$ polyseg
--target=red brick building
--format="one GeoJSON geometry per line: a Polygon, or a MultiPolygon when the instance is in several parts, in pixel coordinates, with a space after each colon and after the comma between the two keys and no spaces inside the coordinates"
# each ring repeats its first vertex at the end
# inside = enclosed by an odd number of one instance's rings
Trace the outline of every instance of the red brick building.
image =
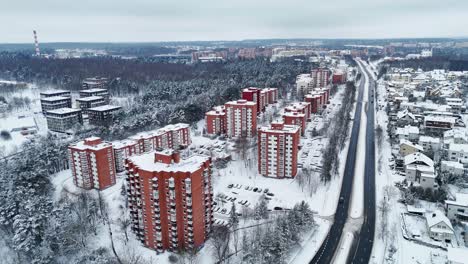
{"type": "Polygon", "coordinates": [[[322,99],[322,95],[321,95],[318,93],[313,93],[305,96],[304,99],[305,101],[310,103],[311,105],[311,113],[320,113],[322,108],[322,104],[321,103],[322,99]]]}
{"type": "Polygon", "coordinates": [[[257,111],[258,115],[261,112],[265,111],[266,106],[270,104],[276,103],[278,99],[278,92],[277,88],[268,88],[262,89],[254,87],[251,87],[243,89],[241,95],[242,99],[252,102],[255,102],[257,105],[257,111]]]}
{"type": "Polygon", "coordinates": [[[331,73],[329,69],[328,68],[318,67],[320,68],[316,68],[312,69],[311,74],[312,81],[313,85],[313,87],[324,87],[328,85],[330,81],[329,81],[331,73]]]}
{"type": "Polygon", "coordinates": [[[112,142],[114,153],[116,171],[121,172],[125,170],[125,159],[132,156],[141,154],[140,145],[139,147],[138,141],[129,139],[124,140],[112,142]]]}
{"type": "Polygon", "coordinates": [[[306,130],[307,122],[306,115],[302,113],[298,112],[287,112],[283,114],[283,120],[285,125],[295,125],[300,127],[301,131],[301,135],[304,135],[306,130]]]}
{"type": "Polygon", "coordinates": [[[287,113],[292,113],[296,112],[304,114],[306,118],[306,120],[310,120],[311,110],[311,103],[307,102],[298,102],[291,104],[284,108],[284,112],[287,113]]]}
{"type": "Polygon", "coordinates": [[[226,132],[226,116],[225,107],[223,106],[217,106],[212,108],[212,110],[207,112],[205,115],[206,129],[206,133],[212,135],[216,135],[225,134],[226,132]]]}
{"type": "Polygon", "coordinates": [[[91,137],[71,145],[68,147],[69,153],[69,163],[75,185],[84,189],[95,189],[102,190],[115,184],[116,180],[116,171],[114,161],[114,156],[112,144],[107,142],[103,142],[99,137],[91,137]]]}
{"type": "Polygon", "coordinates": [[[160,149],[178,149],[187,147],[191,144],[190,129],[189,124],[180,123],[173,125],[169,125],[160,129],[152,131],[147,132],[143,132],[133,136],[129,138],[138,142],[139,148],[142,153],[160,149]]]}
{"type": "Polygon", "coordinates": [[[262,176],[278,178],[294,178],[297,172],[297,161],[298,149],[300,138],[300,127],[293,125],[286,125],[283,123],[273,122],[270,127],[263,127],[258,129],[258,171],[262,176]]]}
{"type": "Polygon", "coordinates": [[[335,84],[344,84],[347,80],[347,75],[345,71],[341,70],[338,70],[334,72],[332,78],[332,83],[335,84]]]}
{"type": "Polygon", "coordinates": [[[213,193],[211,181],[211,161],[209,157],[195,156],[185,159],[181,159],[178,152],[170,151],[152,152],[128,158],[126,162],[127,184],[127,191],[132,221],[132,229],[142,243],[147,247],[161,252],[167,249],[174,250],[180,249],[195,248],[202,246],[206,240],[211,229],[213,218],[212,204],[213,200],[213,193]]]}
{"type": "Polygon", "coordinates": [[[226,118],[226,133],[228,137],[251,137],[256,134],[257,124],[257,104],[243,99],[235,101],[232,101],[225,104],[226,118]]]}

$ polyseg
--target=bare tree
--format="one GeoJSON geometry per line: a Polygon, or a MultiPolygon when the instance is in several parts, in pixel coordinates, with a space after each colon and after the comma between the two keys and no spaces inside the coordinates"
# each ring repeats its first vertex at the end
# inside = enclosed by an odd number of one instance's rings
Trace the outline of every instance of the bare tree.
{"type": "Polygon", "coordinates": [[[229,253],[230,235],[230,231],[228,227],[224,226],[214,226],[212,232],[211,238],[211,242],[215,250],[214,251],[217,261],[222,261],[229,253]]]}

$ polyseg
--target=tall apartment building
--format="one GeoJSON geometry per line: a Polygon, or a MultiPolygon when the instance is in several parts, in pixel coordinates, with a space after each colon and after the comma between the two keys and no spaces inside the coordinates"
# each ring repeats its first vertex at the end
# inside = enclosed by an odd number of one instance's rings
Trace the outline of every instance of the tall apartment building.
{"type": "Polygon", "coordinates": [[[310,120],[311,112],[311,103],[307,102],[297,102],[293,103],[284,108],[284,112],[287,113],[292,113],[296,112],[304,114],[306,118],[306,120],[310,120]]]}
{"type": "Polygon", "coordinates": [[[116,170],[117,172],[121,172],[125,170],[125,159],[132,156],[141,154],[142,152],[140,149],[137,141],[129,139],[125,139],[127,140],[124,140],[112,142],[112,147],[113,145],[115,164],[116,170]]]}
{"type": "Polygon", "coordinates": [[[61,108],[59,109],[51,110],[46,113],[46,117],[48,129],[52,131],[59,132],[65,132],[70,129],[77,124],[83,124],[82,112],[80,109],[66,108],[61,108]]]}
{"type": "Polygon", "coordinates": [[[71,97],[71,92],[66,90],[50,90],[48,91],[40,92],[40,97],[41,99],[44,98],[60,96],[63,97],[71,97]]]}
{"type": "Polygon", "coordinates": [[[283,115],[283,121],[285,125],[295,125],[300,127],[301,135],[305,135],[305,131],[307,126],[307,120],[306,115],[298,111],[294,111],[296,112],[285,112],[283,115]]]}
{"type": "Polygon", "coordinates": [[[42,112],[45,115],[48,111],[63,108],[71,108],[72,106],[72,102],[71,97],[59,96],[52,96],[54,97],[49,97],[41,98],[40,100],[42,112]]]}
{"type": "Polygon", "coordinates": [[[206,133],[210,135],[216,135],[225,134],[226,132],[226,116],[225,107],[223,106],[216,106],[205,114],[206,127],[207,129],[206,133]]]}
{"type": "Polygon", "coordinates": [[[94,189],[103,190],[115,184],[116,180],[116,172],[114,162],[114,156],[112,144],[108,142],[103,142],[99,137],[91,137],[71,145],[68,147],[69,155],[69,163],[75,185],[84,189],[94,189]]]}
{"type": "Polygon", "coordinates": [[[129,138],[138,142],[138,146],[141,152],[147,152],[155,150],[166,149],[175,149],[175,150],[187,147],[191,144],[190,129],[189,124],[180,123],[173,125],[169,125],[163,128],[157,130],[146,132],[142,132],[129,138]]]}
{"type": "Polygon", "coordinates": [[[213,194],[211,178],[211,158],[201,156],[194,156],[181,160],[180,153],[172,151],[164,151],[162,152],[151,152],[131,157],[126,160],[127,186],[127,191],[133,231],[141,242],[147,247],[161,252],[167,249],[172,250],[196,248],[202,246],[206,240],[211,229],[213,218],[213,194]]]}
{"type": "Polygon", "coordinates": [[[83,112],[84,114],[88,114],[88,111],[86,111],[90,108],[101,106],[106,104],[106,100],[101,96],[91,96],[89,97],[85,97],[76,99],[76,101],[78,104],[78,108],[80,108],[83,112]]]}
{"type": "Polygon", "coordinates": [[[330,71],[328,68],[320,67],[318,68],[316,68],[312,69],[311,73],[312,83],[313,87],[324,87],[328,85],[330,80],[330,71]]]}
{"type": "Polygon", "coordinates": [[[257,113],[259,113],[265,111],[266,106],[273,103],[277,102],[278,98],[278,92],[277,88],[268,88],[262,89],[254,87],[251,87],[243,89],[241,95],[242,99],[249,101],[254,102],[257,104],[257,113]]]}
{"type": "Polygon", "coordinates": [[[295,177],[297,170],[297,161],[298,149],[300,138],[300,127],[293,125],[285,125],[284,123],[276,122],[272,122],[270,127],[263,127],[258,130],[258,171],[262,176],[278,178],[290,178],[295,177]]]}
{"type": "Polygon", "coordinates": [[[243,99],[235,101],[232,101],[225,104],[226,116],[226,133],[228,137],[251,137],[256,134],[257,118],[257,104],[243,99]]]}
{"type": "Polygon", "coordinates": [[[88,116],[89,120],[89,124],[97,126],[108,126],[112,124],[114,120],[114,118],[117,113],[121,108],[120,106],[104,105],[103,105],[87,109],[88,116]]]}
{"type": "Polygon", "coordinates": [[[320,113],[322,109],[322,100],[323,96],[319,93],[311,93],[313,94],[309,94],[304,97],[305,102],[309,102],[311,105],[311,113],[320,113]]]}

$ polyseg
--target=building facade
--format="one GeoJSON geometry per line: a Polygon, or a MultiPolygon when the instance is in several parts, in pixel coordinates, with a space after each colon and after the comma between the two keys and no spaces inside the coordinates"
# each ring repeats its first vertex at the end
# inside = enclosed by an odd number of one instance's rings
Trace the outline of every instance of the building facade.
{"type": "Polygon", "coordinates": [[[99,88],[93,88],[89,89],[80,90],[80,93],[79,91],[80,98],[90,97],[99,96],[105,99],[105,104],[109,104],[110,100],[110,96],[109,93],[107,89],[99,88]]]}
{"type": "Polygon", "coordinates": [[[243,99],[235,101],[232,101],[225,104],[226,116],[226,135],[231,138],[236,137],[251,137],[256,134],[257,118],[257,104],[243,99]]]}
{"type": "Polygon", "coordinates": [[[198,248],[204,244],[211,229],[213,218],[213,193],[211,179],[211,161],[209,157],[195,156],[181,160],[179,152],[165,151],[163,152],[152,152],[128,158],[126,166],[127,179],[126,178],[130,212],[132,220],[132,230],[146,247],[159,251],[198,248]]]}
{"type": "Polygon", "coordinates": [[[84,189],[94,189],[103,190],[115,184],[116,180],[116,174],[112,144],[107,142],[103,142],[99,137],[92,137],[68,146],[69,156],[69,163],[75,185],[84,189]]]}
{"type": "Polygon", "coordinates": [[[77,124],[83,124],[82,112],[80,109],[64,108],[59,109],[51,110],[46,113],[46,117],[48,129],[52,131],[59,132],[65,132],[70,129],[77,124]]]}
{"type": "Polygon", "coordinates": [[[80,108],[83,112],[84,114],[88,114],[88,109],[104,105],[106,104],[106,100],[103,97],[99,96],[92,96],[88,97],[85,97],[76,99],[76,101],[78,104],[78,108],[80,108]]]}
{"type": "Polygon", "coordinates": [[[59,96],[52,96],[54,97],[49,97],[41,98],[40,100],[42,112],[45,115],[48,111],[63,108],[71,108],[72,106],[72,102],[71,97],[59,96]]]}
{"type": "Polygon", "coordinates": [[[48,91],[40,92],[40,98],[43,99],[41,98],[55,97],[59,96],[64,97],[71,97],[71,92],[66,90],[50,90],[48,91]]]}
{"type": "Polygon", "coordinates": [[[225,134],[226,132],[226,116],[225,107],[223,106],[216,106],[205,114],[206,128],[206,133],[210,135],[218,135],[225,134]]]}
{"type": "Polygon", "coordinates": [[[312,69],[311,74],[312,81],[313,87],[324,87],[328,85],[330,81],[330,75],[331,73],[329,69],[328,68],[318,67],[320,68],[316,68],[312,69]]]}
{"type": "Polygon", "coordinates": [[[191,143],[190,128],[188,124],[180,123],[179,124],[171,125],[152,131],[139,133],[129,138],[136,141],[141,153],[148,152],[155,150],[170,149],[178,150],[179,149],[188,147],[191,143]]]}
{"type": "Polygon", "coordinates": [[[125,140],[112,142],[112,147],[113,145],[115,164],[116,170],[117,172],[121,172],[125,170],[125,159],[132,156],[141,154],[142,152],[139,147],[138,141],[127,139],[125,140]]]}
{"type": "Polygon", "coordinates": [[[270,127],[263,127],[258,130],[258,171],[263,176],[277,178],[292,178],[296,176],[297,170],[297,161],[298,149],[300,138],[300,127],[293,125],[285,125],[284,123],[272,122],[270,127]]]}
{"type": "Polygon", "coordinates": [[[119,106],[106,105],[96,106],[98,107],[89,108],[86,110],[88,114],[89,122],[89,124],[97,126],[108,126],[112,124],[114,120],[114,118],[118,111],[120,111],[121,107],[119,106]]]}

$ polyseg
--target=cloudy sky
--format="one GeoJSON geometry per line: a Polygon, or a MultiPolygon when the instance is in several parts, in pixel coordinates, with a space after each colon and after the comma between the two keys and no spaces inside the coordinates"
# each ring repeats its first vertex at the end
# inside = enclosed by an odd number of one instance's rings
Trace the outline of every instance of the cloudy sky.
{"type": "Polygon", "coordinates": [[[468,37],[468,0],[268,0],[84,0],[0,0],[0,43],[31,42],[33,29],[37,29],[40,42],[66,42],[70,41],[91,42],[198,40],[236,40],[256,38],[387,38],[410,37],[468,37]]]}

